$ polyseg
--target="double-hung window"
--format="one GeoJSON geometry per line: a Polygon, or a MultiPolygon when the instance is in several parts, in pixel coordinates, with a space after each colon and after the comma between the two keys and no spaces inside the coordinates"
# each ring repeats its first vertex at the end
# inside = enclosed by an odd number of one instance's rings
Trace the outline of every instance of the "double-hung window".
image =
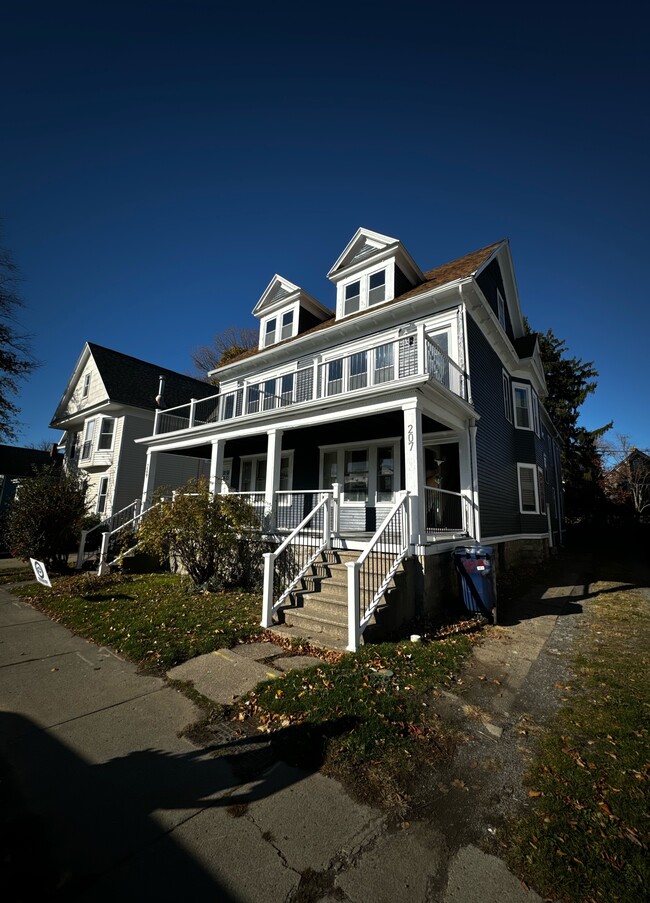
{"type": "Polygon", "coordinates": [[[365,388],[367,384],[367,351],[361,351],[351,355],[350,360],[349,389],[352,390],[365,388]]]}
{"type": "Polygon", "coordinates": [[[357,312],[360,308],[361,298],[361,282],[358,280],[345,286],[345,298],[344,313],[347,315],[357,312]]]}
{"type": "Polygon", "coordinates": [[[112,418],[102,418],[100,427],[100,431],[98,441],[98,450],[111,450],[113,445],[113,441],[115,425],[115,420],[112,418]]]}
{"type": "Polygon", "coordinates": [[[374,383],[382,383],[394,379],[394,354],[393,350],[394,346],[390,343],[376,347],[374,350],[374,383]]]}
{"type": "Polygon", "coordinates": [[[514,426],[519,429],[532,430],[531,397],[531,390],[529,386],[524,384],[513,383],[514,419],[514,426]]]}
{"type": "Polygon", "coordinates": [[[276,341],[276,326],[277,322],[275,317],[268,319],[265,326],[264,347],[274,344],[276,341]]]}
{"type": "Polygon", "coordinates": [[[520,510],[521,514],[538,514],[540,510],[538,468],[533,464],[517,463],[520,510]]]}
{"type": "Polygon", "coordinates": [[[108,491],[109,478],[105,476],[100,479],[97,501],[97,514],[105,514],[108,491]]]}
{"type": "Polygon", "coordinates": [[[368,307],[384,301],[386,297],[386,270],[383,270],[369,275],[368,280],[368,307]]]}
{"type": "Polygon", "coordinates": [[[95,430],[95,420],[93,419],[86,423],[83,445],[82,446],[80,459],[83,461],[89,459],[92,455],[95,430]]]}
{"type": "Polygon", "coordinates": [[[282,323],[280,337],[281,340],[287,339],[291,337],[293,333],[293,324],[294,314],[292,310],[282,313],[282,323]]]}
{"type": "Polygon", "coordinates": [[[91,378],[91,373],[85,373],[82,391],[82,401],[88,398],[90,386],[91,378]]]}

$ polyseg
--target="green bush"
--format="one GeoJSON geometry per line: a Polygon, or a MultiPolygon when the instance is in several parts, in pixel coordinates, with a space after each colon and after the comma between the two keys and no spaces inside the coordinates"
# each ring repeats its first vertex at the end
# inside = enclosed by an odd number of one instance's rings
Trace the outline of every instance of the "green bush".
{"type": "Polygon", "coordinates": [[[57,571],[67,571],[67,556],[75,549],[87,510],[87,481],[52,465],[34,469],[34,475],[22,481],[16,498],[12,499],[7,519],[7,535],[9,547],[13,556],[25,560],[33,558],[44,562],[48,568],[57,571]]]}
{"type": "Polygon", "coordinates": [[[206,480],[192,480],[169,501],[162,501],[164,489],[142,521],[139,532],[141,548],[164,562],[170,559],[187,573],[195,585],[212,589],[231,587],[254,588],[261,582],[264,544],[261,539],[260,523],[254,510],[248,502],[236,495],[214,495],[210,492],[206,480]]]}

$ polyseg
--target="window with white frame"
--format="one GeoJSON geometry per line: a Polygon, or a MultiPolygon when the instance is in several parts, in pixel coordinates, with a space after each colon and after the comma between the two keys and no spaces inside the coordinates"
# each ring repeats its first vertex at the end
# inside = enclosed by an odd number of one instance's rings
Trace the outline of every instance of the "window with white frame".
{"type": "Polygon", "coordinates": [[[264,332],[264,347],[274,344],[276,341],[276,329],[277,321],[275,316],[266,321],[264,332]]]}
{"type": "Polygon", "coordinates": [[[341,313],[343,317],[383,302],[387,299],[387,270],[384,266],[382,269],[369,273],[364,274],[342,286],[342,300],[341,313]]]}
{"type": "Polygon", "coordinates": [[[105,513],[108,492],[109,478],[105,476],[100,480],[97,498],[97,504],[96,513],[101,515],[105,513]]]}
{"type": "Polygon", "coordinates": [[[296,317],[296,311],[292,308],[277,313],[262,320],[261,331],[261,347],[266,348],[276,343],[292,337],[295,333],[296,317]]]}
{"type": "Polygon", "coordinates": [[[282,324],[280,338],[282,340],[290,338],[293,334],[293,326],[294,314],[293,310],[283,312],[281,322],[282,324]]]}
{"type": "Polygon", "coordinates": [[[386,440],[378,442],[324,449],[321,455],[321,486],[325,489],[330,489],[336,481],[342,487],[342,501],[346,504],[388,504],[394,501],[394,495],[399,483],[399,444],[397,440],[386,440]]]}
{"type": "MultiPolygon", "coordinates": [[[[241,458],[239,482],[239,491],[244,492],[264,493],[266,487],[267,455],[257,455],[241,458]]],[[[280,464],[280,472],[279,491],[290,491],[292,479],[292,452],[286,452],[281,455],[280,464]]]]}
{"type": "Polygon", "coordinates": [[[520,513],[525,514],[538,514],[540,510],[539,505],[539,485],[536,465],[519,463],[517,465],[520,509],[520,513]]]}
{"type": "Polygon", "coordinates": [[[540,412],[539,399],[534,390],[531,390],[532,398],[532,410],[534,431],[537,436],[541,438],[541,431],[540,412]]]}
{"type": "Polygon", "coordinates": [[[512,396],[510,388],[510,380],[508,374],[504,371],[502,371],[503,390],[504,408],[505,417],[511,424],[513,419],[512,400],[512,396]]]}
{"type": "Polygon", "coordinates": [[[512,388],[514,407],[514,426],[519,429],[532,430],[531,401],[531,390],[530,386],[523,384],[513,383],[512,388]]]}
{"type": "Polygon", "coordinates": [[[112,450],[115,427],[115,420],[112,418],[105,418],[107,417],[101,419],[98,441],[98,450],[112,450]]]}
{"type": "Polygon", "coordinates": [[[374,380],[375,384],[385,382],[394,379],[394,347],[393,342],[379,346],[374,349],[374,380]]]}
{"type": "Polygon", "coordinates": [[[349,390],[365,388],[367,384],[367,351],[361,351],[351,355],[350,361],[349,390]]]}
{"type": "Polygon", "coordinates": [[[505,331],[506,328],[506,324],[505,303],[500,291],[497,288],[497,303],[498,319],[500,324],[505,331]]]}
{"type": "Polygon", "coordinates": [[[94,419],[86,422],[84,438],[81,450],[80,460],[86,460],[91,457],[93,449],[93,445],[96,423],[94,419]]]}
{"type": "Polygon", "coordinates": [[[89,394],[90,385],[91,379],[91,373],[85,373],[84,380],[82,390],[82,400],[87,398],[89,394]]]}
{"type": "Polygon", "coordinates": [[[541,514],[546,514],[546,505],[545,482],[543,470],[537,466],[538,492],[538,496],[539,510],[541,514]]]}

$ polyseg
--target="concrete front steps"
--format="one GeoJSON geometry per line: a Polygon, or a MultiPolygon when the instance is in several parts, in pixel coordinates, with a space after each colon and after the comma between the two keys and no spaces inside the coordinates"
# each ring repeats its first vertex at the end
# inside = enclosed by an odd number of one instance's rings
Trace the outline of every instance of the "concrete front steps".
{"type": "MultiPolygon", "coordinates": [[[[329,550],[324,552],[301,581],[301,585],[290,594],[290,604],[283,607],[278,613],[280,622],[278,632],[297,638],[308,640],[321,647],[346,650],[348,639],[348,574],[347,563],[358,559],[360,551],[329,550]]],[[[393,580],[365,632],[377,632],[373,629],[387,606],[387,599],[395,593],[395,581],[393,580]]],[[[394,576],[399,580],[399,573],[394,576]]]]}

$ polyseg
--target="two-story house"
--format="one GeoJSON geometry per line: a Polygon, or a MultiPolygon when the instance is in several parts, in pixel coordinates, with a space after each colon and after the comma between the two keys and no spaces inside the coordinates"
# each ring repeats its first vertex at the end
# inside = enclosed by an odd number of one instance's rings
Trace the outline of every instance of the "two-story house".
{"type": "MultiPolygon", "coordinates": [[[[86,342],[49,427],[63,430],[64,467],[80,471],[88,479],[88,497],[92,511],[104,519],[131,504],[141,491],[146,463],[145,450],[134,441],[151,434],[158,404],[174,405],[193,397],[199,398],[214,394],[215,386],[104,347],[86,342]]],[[[167,458],[159,470],[159,483],[176,487],[207,471],[207,463],[198,456],[186,457],[167,458]]]]}
{"type": "Polygon", "coordinates": [[[400,569],[407,567],[405,615],[432,606],[451,549],[464,537],[495,545],[499,562],[511,560],[518,550],[542,554],[561,539],[562,507],[557,435],[543,407],[546,385],[536,337],[525,332],[509,245],[504,240],[429,271],[422,271],[399,240],[360,228],[327,273],[337,292],[333,311],[283,277],[275,275],[253,311],[260,324],[259,346],[213,371],[220,384],[219,395],[158,413],[152,435],[140,440],[148,459],[143,495],[149,497],[165,459],[180,454],[209,458],[212,490],[244,492],[258,509],[266,531],[282,543],[267,562],[263,624],[283,612],[302,637],[331,629],[335,614],[313,607],[325,599],[327,583],[344,582],[348,647],[355,648],[366,624],[400,569]],[[331,559],[336,549],[344,562],[331,559]]]}

